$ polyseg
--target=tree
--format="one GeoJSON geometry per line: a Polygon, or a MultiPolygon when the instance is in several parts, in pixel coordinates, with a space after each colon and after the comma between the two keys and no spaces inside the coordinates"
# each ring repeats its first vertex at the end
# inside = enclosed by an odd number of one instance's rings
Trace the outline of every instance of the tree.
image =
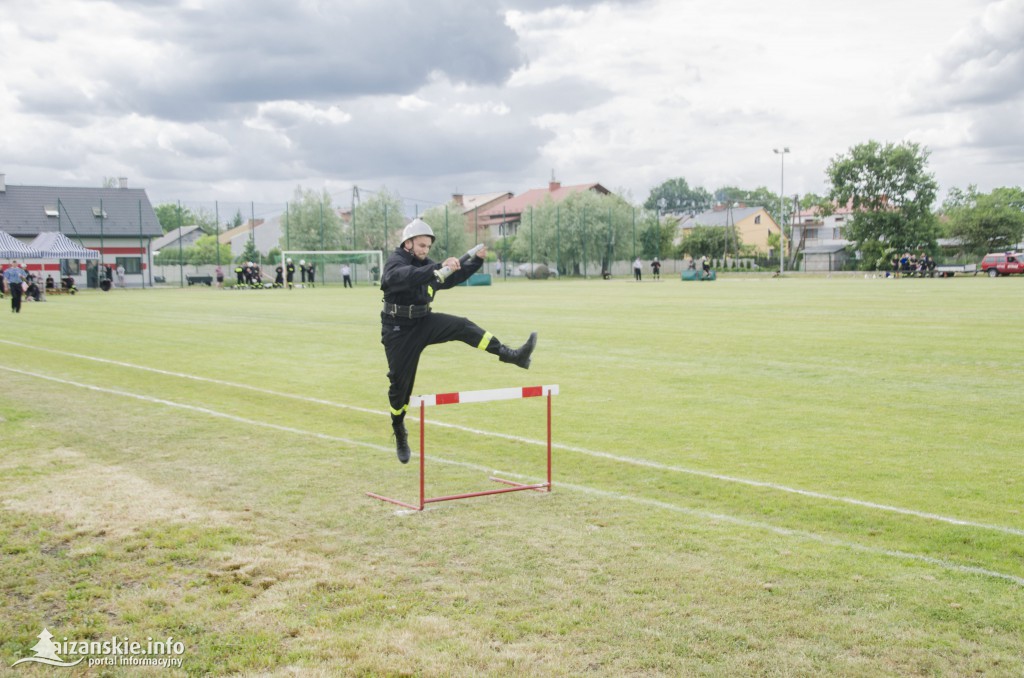
{"type": "Polygon", "coordinates": [[[219,244],[216,235],[206,235],[201,237],[191,246],[184,251],[186,263],[196,266],[211,264],[224,264],[231,261],[232,255],[230,244],[219,244]]]}
{"type": "Polygon", "coordinates": [[[466,252],[471,244],[461,208],[453,201],[446,205],[436,206],[425,211],[420,217],[424,221],[431,226],[437,239],[431,251],[431,258],[436,261],[441,261],[449,256],[459,257],[466,252]]]}
{"type": "Polygon", "coordinates": [[[928,150],[911,142],[881,144],[873,140],[854,147],[847,153],[834,157],[826,171],[830,186],[829,200],[838,205],[850,204],[855,212],[847,231],[847,237],[857,242],[857,248],[863,252],[866,243],[884,241],[887,247],[901,250],[926,249],[934,253],[938,231],[936,218],[931,210],[937,191],[937,184],[932,174],[927,172],[928,150]]]}
{"type": "Polygon", "coordinates": [[[779,227],[785,227],[789,221],[787,215],[792,214],[793,203],[791,198],[785,198],[780,202],[780,196],[763,186],[750,190],[732,186],[725,186],[716,190],[714,194],[716,201],[720,203],[739,203],[752,207],[763,207],[779,227]]]}
{"type": "Polygon", "coordinates": [[[641,255],[647,258],[668,256],[672,247],[672,243],[676,230],[676,224],[669,219],[669,223],[659,221],[654,214],[645,216],[640,232],[641,255]]]}
{"type": "Polygon", "coordinates": [[[250,238],[247,238],[242,251],[239,256],[235,258],[235,263],[256,262],[260,260],[260,254],[256,248],[254,240],[250,238]]]}
{"type": "MultiPolygon", "coordinates": [[[[208,210],[201,208],[195,212],[188,208],[172,203],[166,203],[156,206],[155,212],[165,234],[181,226],[199,225],[202,231],[207,234],[215,232],[215,220],[208,210]]],[[[239,221],[237,225],[243,223],[239,221]]]]}
{"type": "Polygon", "coordinates": [[[712,205],[712,195],[702,187],[691,188],[683,177],[667,180],[652,190],[643,206],[648,210],[665,212],[702,211],[712,205]]]}
{"type": "Polygon", "coordinates": [[[521,261],[553,262],[561,273],[582,274],[599,273],[599,268],[608,268],[612,260],[632,258],[634,207],[615,194],[604,195],[591,191],[581,191],[572,194],[557,204],[548,196],[540,203],[523,212],[516,236],[495,244],[494,249],[503,255],[507,246],[512,257],[521,261]]]}
{"type": "Polygon", "coordinates": [[[311,190],[303,191],[302,187],[297,185],[292,200],[288,205],[288,209],[282,219],[283,232],[280,241],[282,248],[290,250],[335,250],[344,249],[341,227],[341,219],[331,205],[331,197],[325,189],[321,194],[311,190]]]}
{"type": "Polygon", "coordinates": [[[975,185],[970,185],[966,192],[954,187],[950,191],[942,208],[950,221],[949,234],[962,240],[964,250],[977,255],[1012,249],[1024,239],[1024,191],[1019,187],[998,187],[989,194],[979,193],[975,185]]]}
{"type": "Polygon", "coordinates": [[[687,233],[680,243],[678,250],[678,257],[683,258],[688,256],[694,258],[705,256],[712,258],[724,258],[726,253],[740,237],[735,226],[730,227],[696,226],[687,233]]]}
{"type": "Polygon", "coordinates": [[[352,222],[352,231],[346,239],[346,249],[372,250],[379,249],[386,254],[388,249],[396,247],[402,230],[407,222],[400,196],[390,193],[385,187],[354,207],[352,222]],[[347,244],[354,241],[354,247],[347,244]]]}

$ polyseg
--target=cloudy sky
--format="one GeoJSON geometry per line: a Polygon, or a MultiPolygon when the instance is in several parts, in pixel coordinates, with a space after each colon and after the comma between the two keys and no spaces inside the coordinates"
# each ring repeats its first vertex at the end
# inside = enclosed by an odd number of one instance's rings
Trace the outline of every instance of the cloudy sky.
{"type": "Polygon", "coordinates": [[[99,186],[105,177],[128,177],[130,186],[146,188],[152,200],[285,202],[297,187],[324,189],[346,204],[352,187],[389,189],[428,205],[458,192],[521,191],[546,185],[552,174],[565,185],[597,181],[642,203],[655,185],[675,176],[711,190],[723,185],[779,189],[781,162],[773,147],[790,146],[785,162],[785,193],[822,192],[829,159],[866,140],[920,142],[932,150],[930,165],[942,189],[975,183],[983,190],[1024,182],[1024,0],[775,0],[618,0],[34,0],[0,3],[0,166],[9,184],[99,186]]]}

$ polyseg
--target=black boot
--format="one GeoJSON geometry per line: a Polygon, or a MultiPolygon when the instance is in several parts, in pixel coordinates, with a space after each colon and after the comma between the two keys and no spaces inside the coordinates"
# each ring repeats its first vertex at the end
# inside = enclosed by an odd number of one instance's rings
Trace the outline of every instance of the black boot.
{"type": "Polygon", "coordinates": [[[499,350],[499,359],[501,362],[512,363],[524,369],[528,369],[531,363],[531,356],[537,341],[537,332],[532,332],[525,344],[517,349],[513,349],[503,344],[499,350]]]}
{"type": "Polygon", "coordinates": [[[396,442],[396,450],[399,461],[403,464],[409,463],[411,452],[408,442],[408,434],[404,423],[404,419],[393,419],[392,422],[393,431],[396,442]]]}

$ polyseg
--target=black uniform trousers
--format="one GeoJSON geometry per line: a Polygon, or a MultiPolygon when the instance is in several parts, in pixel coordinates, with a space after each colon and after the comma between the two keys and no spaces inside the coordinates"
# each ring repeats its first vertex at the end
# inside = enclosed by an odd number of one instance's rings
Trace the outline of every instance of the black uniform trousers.
{"type": "Polygon", "coordinates": [[[392,416],[399,419],[405,415],[413,389],[421,353],[427,346],[452,341],[459,341],[497,355],[501,343],[487,332],[468,319],[451,315],[432,312],[412,324],[402,325],[382,321],[382,341],[388,362],[390,386],[388,394],[392,416]]]}
{"type": "Polygon", "coordinates": [[[11,295],[11,302],[12,312],[20,313],[22,301],[22,292],[21,282],[16,283],[11,283],[6,286],[11,295]]]}

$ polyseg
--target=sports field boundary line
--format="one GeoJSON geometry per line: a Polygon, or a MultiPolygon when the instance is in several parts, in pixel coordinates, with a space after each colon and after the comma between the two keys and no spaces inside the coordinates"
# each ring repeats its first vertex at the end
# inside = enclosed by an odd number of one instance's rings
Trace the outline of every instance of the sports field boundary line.
{"type": "MultiPolygon", "coordinates": [[[[725,514],[694,509],[662,501],[570,483],[558,483],[559,488],[679,513],[711,521],[721,521],[745,528],[768,531],[781,536],[806,540],[837,548],[841,548],[873,555],[922,563],[950,571],[1004,580],[1024,587],[1024,577],[975,566],[970,566],[918,554],[892,549],[879,548],[833,538],[812,532],[773,525],[725,514]]],[[[203,407],[62,378],[1,365],[0,370],[100,393],[133,399],[152,404],[190,411],[247,425],[265,428],[276,431],[377,450],[391,452],[392,448],[371,443],[247,418],[203,407]]],[[[490,467],[432,456],[437,462],[487,473],[496,471],[490,467]]],[[[518,473],[497,471],[507,475],[524,479],[530,478],[518,473]]]]}
{"type": "MultiPolygon", "coordinates": [[[[552,443],[552,448],[625,464],[770,490],[826,501],[834,502],[952,525],[994,531],[1024,538],[1024,529],[978,522],[934,513],[787,486],[773,482],[744,478],[667,464],[559,443],[552,443]]],[[[279,392],[257,386],[167,370],[53,349],[28,345],[13,341],[0,339],[3,344],[137,370],[246,390],[268,395],[380,416],[389,416],[389,412],[300,395],[279,392]]],[[[525,444],[547,446],[546,441],[468,427],[456,424],[426,419],[432,425],[478,435],[494,437],[525,444]]]]}

